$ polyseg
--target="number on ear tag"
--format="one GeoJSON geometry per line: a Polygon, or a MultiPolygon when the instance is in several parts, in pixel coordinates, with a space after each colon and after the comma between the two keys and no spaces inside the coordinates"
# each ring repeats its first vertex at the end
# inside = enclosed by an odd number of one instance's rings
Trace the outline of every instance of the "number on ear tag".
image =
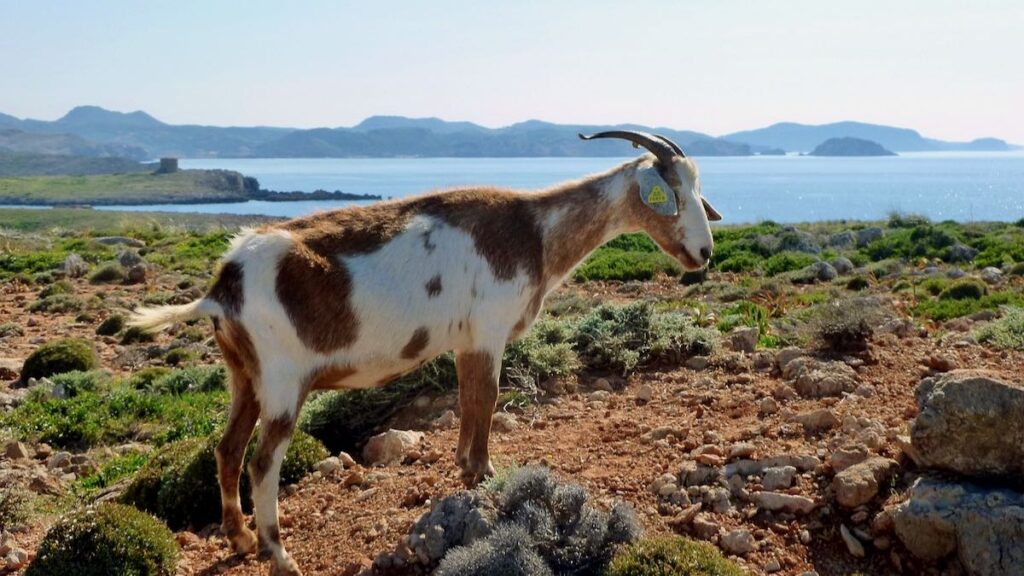
{"type": "Polygon", "coordinates": [[[641,199],[645,204],[659,214],[667,216],[678,216],[678,207],[675,193],[665,180],[661,177],[656,168],[649,168],[641,171],[638,178],[639,182],[641,199]]]}

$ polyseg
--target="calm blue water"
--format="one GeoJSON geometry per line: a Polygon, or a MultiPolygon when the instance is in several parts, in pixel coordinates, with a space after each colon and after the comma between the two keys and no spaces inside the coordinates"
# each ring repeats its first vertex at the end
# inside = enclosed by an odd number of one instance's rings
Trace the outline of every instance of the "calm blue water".
{"type": "MultiPolygon", "coordinates": [[[[1024,150],[1004,153],[909,153],[896,157],[862,158],[772,157],[699,158],[703,192],[725,216],[725,223],[742,223],[770,219],[784,223],[844,219],[882,219],[893,211],[921,213],[935,220],[1016,220],[1024,217],[1024,150]]],[[[180,161],[183,168],[225,168],[257,177],[264,188],[289,191],[322,189],[400,197],[438,188],[480,184],[536,189],[610,168],[626,159],[604,158],[516,158],[488,159],[196,159],[180,161]]],[[[116,206],[105,209],[213,212],[291,216],[352,204],[347,202],[304,202],[276,203],[257,202],[195,205],[116,206]]]]}

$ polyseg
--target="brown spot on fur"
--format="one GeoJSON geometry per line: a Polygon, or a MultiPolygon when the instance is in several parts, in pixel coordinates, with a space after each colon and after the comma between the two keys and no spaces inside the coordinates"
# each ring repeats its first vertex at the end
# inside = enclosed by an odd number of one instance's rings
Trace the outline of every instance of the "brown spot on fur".
{"type": "Polygon", "coordinates": [[[219,303],[226,316],[235,317],[239,315],[244,301],[243,288],[243,271],[241,263],[229,261],[223,264],[216,280],[209,292],[208,296],[219,303]]]}
{"type": "Polygon", "coordinates": [[[330,365],[316,369],[309,373],[304,381],[304,388],[306,391],[341,388],[340,384],[352,375],[356,374],[357,370],[349,366],[330,365]]]}
{"type": "Polygon", "coordinates": [[[312,350],[325,353],[346,347],[356,340],[359,322],[350,302],[352,284],[350,275],[344,265],[331,255],[314,251],[304,244],[298,244],[278,262],[276,282],[276,293],[303,343],[312,350]]]}
{"type": "Polygon", "coordinates": [[[434,298],[442,292],[442,280],[439,274],[431,278],[425,285],[425,289],[427,294],[429,298],[434,298]]]}
{"type": "Polygon", "coordinates": [[[429,331],[424,327],[420,327],[414,331],[413,335],[401,351],[401,357],[405,359],[412,359],[418,357],[425,348],[429,342],[429,331]]]}
{"type": "Polygon", "coordinates": [[[294,419],[286,416],[274,418],[266,422],[262,422],[259,439],[255,453],[249,465],[250,476],[254,485],[260,485],[268,472],[272,463],[273,453],[280,444],[291,436],[294,426],[294,419]]]}

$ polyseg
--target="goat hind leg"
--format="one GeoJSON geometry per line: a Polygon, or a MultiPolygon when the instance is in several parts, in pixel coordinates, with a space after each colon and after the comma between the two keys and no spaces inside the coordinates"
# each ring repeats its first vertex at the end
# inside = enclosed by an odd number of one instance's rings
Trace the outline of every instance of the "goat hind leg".
{"type": "Polygon", "coordinates": [[[262,547],[271,555],[271,576],[302,576],[298,566],[285,549],[281,540],[278,518],[278,490],[280,479],[280,469],[295,426],[295,417],[289,414],[281,416],[262,419],[256,451],[249,465],[250,477],[252,481],[256,522],[262,547]]]}
{"type": "MultiPolygon", "coordinates": [[[[239,478],[246,448],[253,431],[260,409],[251,388],[251,382],[244,380],[233,386],[231,411],[227,427],[222,438],[215,451],[217,463],[222,506],[222,520],[221,529],[229,541],[233,551],[244,555],[256,551],[257,539],[254,533],[246,526],[241,509],[239,491],[239,478]]],[[[235,375],[232,375],[234,385],[235,375]]]]}

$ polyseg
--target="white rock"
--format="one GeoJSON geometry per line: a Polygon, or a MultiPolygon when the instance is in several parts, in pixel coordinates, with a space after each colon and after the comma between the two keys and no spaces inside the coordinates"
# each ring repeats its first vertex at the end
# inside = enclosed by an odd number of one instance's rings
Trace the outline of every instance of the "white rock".
{"type": "Polygon", "coordinates": [[[752,552],[755,548],[755,541],[751,532],[746,529],[736,529],[722,534],[720,542],[723,549],[728,553],[742,556],[752,552]]]}
{"type": "Polygon", "coordinates": [[[646,403],[650,402],[653,397],[653,390],[651,386],[646,384],[639,387],[635,394],[635,401],[642,403],[646,403]]]}
{"type": "Polygon", "coordinates": [[[796,468],[792,466],[782,466],[780,467],[771,467],[764,469],[763,474],[762,485],[765,490],[772,491],[790,487],[797,472],[796,468]]]}
{"type": "Polygon", "coordinates": [[[446,410],[432,422],[432,427],[435,429],[448,429],[454,427],[456,422],[456,416],[453,410],[446,410]]]}
{"type": "Polygon", "coordinates": [[[766,491],[751,494],[751,499],[759,508],[771,511],[778,511],[799,514],[806,514],[811,512],[816,506],[815,502],[810,498],[803,496],[766,491]]]}
{"type": "Polygon", "coordinates": [[[356,465],[355,461],[347,452],[341,451],[337,456],[341,463],[347,468],[352,467],[356,465]]]}
{"type": "Polygon", "coordinates": [[[333,472],[343,469],[343,465],[338,457],[329,457],[316,464],[316,470],[322,474],[327,475],[333,472]]]}
{"type": "Polygon", "coordinates": [[[492,415],[491,427],[493,432],[504,433],[511,432],[517,429],[519,425],[518,421],[514,415],[506,412],[497,412],[492,415]]]}
{"type": "Polygon", "coordinates": [[[402,431],[392,429],[370,438],[364,448],[363,453],[364,459],[368,465],[387,465],[400,462],[410,450],[418,446],[422,440],[424,433],[412,431],[402,431]]]}
{"type": "Polygon", "coordinates": [[[850,554],[858,558],[863,558],[865,555],[865,550],[862,544],[849,530],[843,523],[840,528],[841,536],[850,554]]]}

